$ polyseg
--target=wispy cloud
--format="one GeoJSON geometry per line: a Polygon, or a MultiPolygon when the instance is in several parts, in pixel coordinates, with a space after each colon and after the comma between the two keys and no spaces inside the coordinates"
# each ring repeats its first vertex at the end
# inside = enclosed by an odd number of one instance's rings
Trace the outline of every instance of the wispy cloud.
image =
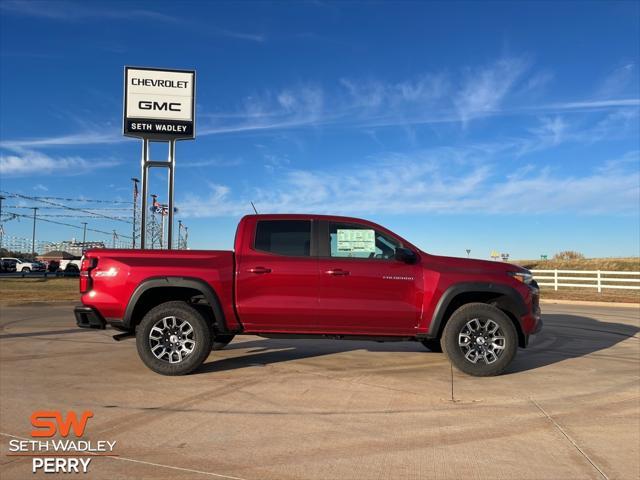
{"type": "Polygon", "coordinates": [[[192,160],[186,159],[180,162],[180,168],[188,168],[211,167],[221,167],[226,168],[233,167],[237,167],[243,164],[245,162],[240,158],[212,158],[214,159],[202,160],[192,160]]]}
{"type": "Polygon", "coordinates": [[[54,173],[59,176],[69,176],[80,175],[96,169],[113,167],[119,165],[119,161],[115,159],[103,160],[88,160],[79,156],[51,156],[37,151],[21,148],[14,148],[11,154],[0,154],[0,174],[7,177],[14,177],[35,176],[46,174],[54,173]]]}
{"type": "Polygon", "coordinates": [[[617,67],[606,76],[597,90],[596,95],[602,98],[609,98],[618,96],[622,92],[637,96],[640,92],[640,87],[638,83],[638,79],[637,64],[630,62],[617,67]]]}
{"type": "Polygon", "coordinates": [[[134,21],[138,19],[144,19],[172,23],[179,21],[175,16],[164,14],[153,10],[103,7],[94,2],[77,2],[25,0],[4,0],[0,5],[0,10],[8,14],[37,17],[63,21],[76,21],[88,18],[114,18],[134,21]]]}
{"type": "Polygon", "coordinates": [[[385,82],[381,80],[342,78],[330,88],[317,85],[304,85],[276,91],[268,91],[245,98],[238,109],[229,113],[203,114],[199,134],[209,135],[303,128],[331,127],[367,129],[389,127],[409,128],[416,125],[449,123],[467,126],[471,121],[486,117],[540,115],[552,116],[567,112],[587,112],[639,107],[640,96],[614,96],[604,99],[598,94],[591,98],[552,102],[541,102],[536,93],[554,78],[551,72],[544,70],[536,72],[530,61],[520,57],[504,57],[483,66],[464,69],[463,73],[456,75],[444,72],[427,73],[399,82],[385,82]]]}
{"type": "Polygon", "coordinates": [[[640,98],[620,98],[618,99],[612,99],[602,100],[596,99],[592,100],[574,101],[563,102],[544,104],[535,108],[539,110],[560,110],[564,111],[577,110],[589,110],[606,109],[620,107],[635,107],[640,106],[640,98]]]}
{"type": "Polygon", "coordinates": [[[169,14],[150,9],[126,8],[124,4],[120,6],[107,5],[96,2],[77,2],[41,0],[3,0],[0,4],[0,10],[5,14],[33,17],[63,22],[76,22],[88,19],[109,19],[127,21],[145,20],[155,22],[178,25],[187,28],[202,28],[210,35],[261,43],[267,40],[266,34],[236,31],[224,28],[218,28],[211,24],[200,25],[198,21],[185,18],[178,14],[169,14]]]}
{"type": "Polygon", "coordinates": [[[530,67],[529,62],[519,58],[503,58],[494,63],[479,69],[473,69],[468,72],[467,77],[462,88],[456,97],[455,104],[461,120],[465,123],[476,117],[494,113],[499,110],[505,98],[530,67]]]}
{"type": "MultiPolygon", "coordinates": [[[[634,94],[628,90],[616,92],[613,85],[625,85],[622,81],[603,81],[608,97],[603,98],[603,88],[595,87],[592,98],[545,102],[537,97],[538,91],[554,76],[546,70],[536,71],[531,63],[523,57],[504,57],[483,66],[464,68],[461,73],[441,72],[424,73],[401,81],[391,82],[375,79],[340,78],[332,85],[326,86],[310,82],[278,89],[269,89],[246,96],[239,102],[237,108],[224,112],[212,112],[203,105],[198,114],[198,136],[252,133],[301,129],[336,128],[346,130],[358,129],[369,134],[380,128],[402,128],[410,139],[415,137],[414,126],[448,124],[465,128],[480,118],[507,116],[530,116],[557,119],[568,113],[583,114],[620,112],[621,117],[640,108],[640,93],[634,94]]],[[[118,143],[125,140],[117,129],[110,127],[108,131],[97,125],[84,125],[82,132],[54,137],[2,140],[0,146],[6,148],[19,147],[30,148],[118,143]]]]}
{"type": "Polygon", "coordinates": [[[267,37],[265,34],[253,33],[234,31],[226,29],[218,29],[214,28],[208,30],[221,36],[225,36],[230,38],[234,38],[242,40],[246,40],[254,42],[262,43],[266,41],[267,37]]]}
{"type": "Polygon", "coordinates": [[[73,134],[49,137],[24,139],[6,140],[0,141],[0,148],[10,149],[44,147],[67,146],[103,144],[117,143],[126,141],[126,138],[120,133],[114,129],[112,132],[101,132],[89,131],[73,134]]]}
{"type": "Polygon", "coordinates": [[[589,171],[568,175],[549,167],[536,169],[531,166],[525,166],[506,175],[497,174],[505,168],[497,168],[497,159],[489,153],[493,148],[485,149],[481,146],[477,148],[431,150],[410,155],[392,154],[360,166],[356,165],[334,172],[315,170],[281,169],[274,178],[268,190],[257,187],[241,193],[235,192],[227,185],[214,184],[208,197],[188,196],[180,200],[181,214],[186,217],[237,216],[249,211],[249,201],[254,201],[262,213],[279,212],[309,212],[353,215],[427,213],[465,214],[472,213],[555,213],[566,212],[579,213],[638,214],[640,201],[640,154],[636,151],[589,171]],[[526,199],[526,192],[535,192],[537,198],[533,202],[526,199]],[[212,208],[202,209],[201,204],[207,204],[212,208]]]}

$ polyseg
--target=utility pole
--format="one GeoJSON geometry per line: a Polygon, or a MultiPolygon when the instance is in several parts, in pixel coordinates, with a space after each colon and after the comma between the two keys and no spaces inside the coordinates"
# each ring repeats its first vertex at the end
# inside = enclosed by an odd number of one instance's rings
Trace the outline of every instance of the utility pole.
{"type": "Polygon", "coordinates": [[[160,249],[164,249],[164,243],[165,223],[165,219],[164,206],[161,206],[161,221],[160,242],[160,249]]]}
{"type": "Polygon", "coordinates": [[[182,230],[182,221],[180,220],[178,220],[178,239],[177,248],[181,250],[182,238],[181,234],[182,230]]]}
{"type": "Polygon", "coordinates": [[[32,256],[35,256],[35,245],[36,225],[36,213],[38,209],[38,207],[32,207],[33,211],[33,219],[32,240],[32,256]]]}
{"type": "Polygon", "coordinates": [[[136,220],[137,206],[138,188],[138,184],[140,180],[134,177],[130,178],[133,182],[133,221],[132,244],[132,248],[135,249],[136,247],[136,220]]]}
{"type": "Polygon", "coordinates": [[[116,230],[113,230],[113,233],[112,248],[116,249],[116,241],[118,238],[118,234],[117,236],[116,230]]]}
{"type": "Polygon", "coordinates": [[[87,222],[81,222],[83,225],[83,242],[82,240],[83,246],[83,251],[85,248],[86,238],[87,222]]]}
{"type": "Polygon", "coordinates": [[[4,231],[2,223],[2,202],[6,197],[0,195],[0,248],[2,248],[3,243],[4,231]]]}

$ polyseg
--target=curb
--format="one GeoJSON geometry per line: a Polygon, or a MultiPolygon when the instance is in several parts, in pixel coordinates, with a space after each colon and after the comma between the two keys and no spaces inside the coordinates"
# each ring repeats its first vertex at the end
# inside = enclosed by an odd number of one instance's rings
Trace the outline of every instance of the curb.
{"type": "Polygon", "coordinates": [[[640,308],[640,303],[607,302],[591,301],[572,300],[554,299],[541,299],[540,302],[542,304],[557,304],[591,306],[617,307],[628,308],[640,308]]]}

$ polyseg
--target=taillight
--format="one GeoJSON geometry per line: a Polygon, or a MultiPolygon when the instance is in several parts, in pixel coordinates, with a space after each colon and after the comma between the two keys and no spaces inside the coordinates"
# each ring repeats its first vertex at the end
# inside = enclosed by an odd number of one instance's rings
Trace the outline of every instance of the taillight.
{"type": "Polygon", "coordinates": [[[85,257],[81,263],[81,268],[79,276],[79,283],[80,293],[85,293],[92,289],[92,284],[91,272],[97,265],[97,258],[85,257]]]}

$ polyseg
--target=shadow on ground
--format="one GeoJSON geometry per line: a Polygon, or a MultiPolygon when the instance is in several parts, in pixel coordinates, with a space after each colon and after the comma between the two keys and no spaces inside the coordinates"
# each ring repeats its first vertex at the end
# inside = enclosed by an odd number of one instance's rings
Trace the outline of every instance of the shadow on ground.
{"type": "MultiPolygon", "coordinates": [[[[515,360],[507,370],[507,375],[539,368],[573,358],[577,358],[607,349],[625,340],[640,341],[635,335],[640,331],[637,326],[619,323],[599,321],[590,317],[560,314],[552,314],[543,316],[544,328],[539,334],[531,338],[528,348],[519,350],[515,360]]],[[[316,357],[358,350],[368,350],[373,355],[380,352],[422,352],[426,355],[443,355],[431,352],[418,342],[386,342],[339,340],[264,339],[254,341],[231,343],[225,350],[248,349],[247,354],[239,357],[217,359],[205,363],[196,373],[216,372],[316,357]]],[[[348,365],[343,366],[348,369],[348,365]]]]}

